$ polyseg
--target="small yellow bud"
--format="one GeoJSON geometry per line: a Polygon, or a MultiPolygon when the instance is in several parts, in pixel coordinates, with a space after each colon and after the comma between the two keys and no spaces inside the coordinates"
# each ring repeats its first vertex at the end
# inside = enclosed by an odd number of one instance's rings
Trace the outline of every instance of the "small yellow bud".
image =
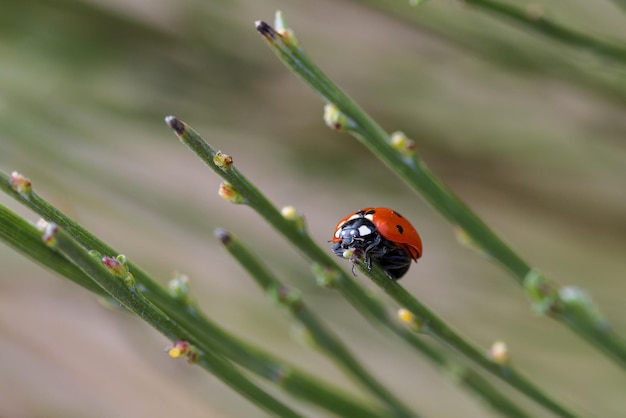
{"type": "Polygon", "coordinates": [[[414,140],[408,138],[404,133],[398,131],[393,133],[392,134],[390,140],[392,147],[398,151],[401,155],[405,157],[409,157],[413,156],[416,152],[416,145],[414,140]]]}
{"type": "Polygon", "coordinates": [[[502,341],[495,341],[491,347],[488,353],[493,362],[499,365],[504,366],[509,365],[511,361],[510,355],[506,343],[502,341]]]}
{"type": "Polygon", "coordinates": [[[413,313],[406,309],[402,308],[397,311],[397,316],[399,320],[409,325],[410,325],[411,329],[415,331],[420,331],[422,328],[422,323],[413,313]]]}
{"type": "Polygon", "coordinates": [[[281,213],[285,219],[294,222],[296,227],[303,233],[306,231],[306,227],[305,220],[303,216],[297,212],[296,208],[292,206],[286,206],[281,209],[281,213]]]}
{"type": "Polygon", "coordinates": [[[12,187],[17,193],[22,194],[27,194],[31,192],[32,184],[31,180],[15,171],[13,171],[10,176],[10,182],[12,187]]]}
{"type": "Polygon", "coordinates": [[[219,168],[224,169],[230,168],[233,164],[233,159],[230,155],[223,153],[219,150],[214,157],[213,161],[219,168]]]}
{"type": "Polygon", "coordinates": [[[407,323],[411,323],[415,320],[415,316],[408,310],[403,308],[398,310],[398,318],[403,322],[407,323]]]}
{"type": "Polygon", "coordinates": [[[102,262],[109,272],[113,275],[118,278],[126,279],[129,274],[128,270],[123,262],[115,258],[107,257],[103,257],[102,262]]]}
{"type": "Polygon", "coordinates": [[[324,108],[324,114],[323,118],[328,127],[339,132],[343,131],[347,128],[348,122],[348,118],[333,104],[326,104],[324,108]]]}
{"type": "Polygon", "coordinates": [[[172,358],[177,358],[181,356],[182,352],[181,348],[176,346],[175,347],[171,347],[168,352],[168,355],[172,358]]]}
{"type": "Polygon", "coordinates": [[[186,341],[176,341],[172,347],[167,350],[168,354],[171,358],[178,358],[182,356],[186,356],[190,352],[191,348],[191,344],[186,341]]]}
{"type": "Polygon", "coordinates": [[[293,206],[286,206],[281,209],[281,213],[283,217],[289,220],[296,220],[298,214],[296,208],[293,206]]]}
{"type": "Polygon", "coordinates": [[[230,183],[225,181],[220,184],[218,194],[221,198],[232,203],[236,204],[240,204],[244,202],[243,196],[236,191],[230,183]]]}

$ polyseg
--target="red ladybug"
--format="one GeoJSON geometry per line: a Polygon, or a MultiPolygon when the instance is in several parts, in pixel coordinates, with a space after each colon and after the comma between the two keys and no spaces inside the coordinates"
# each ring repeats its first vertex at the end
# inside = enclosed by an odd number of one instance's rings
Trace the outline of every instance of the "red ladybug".
{"type": "Polygon", "coordinates": [[[422,255],[422,244],[420,236],[413,226],[401,215],[396,211],[386,208],[366,208],[347,216],[338,223],[335,229],[331,247],[335,254],[342,257],[346,250],[356,250],[358,256],[362,255],[368,268],[373,260],[379,262],[384,271],[394,280],[400,279],[408,270],[412,261],[416,261],[422,255]]]}

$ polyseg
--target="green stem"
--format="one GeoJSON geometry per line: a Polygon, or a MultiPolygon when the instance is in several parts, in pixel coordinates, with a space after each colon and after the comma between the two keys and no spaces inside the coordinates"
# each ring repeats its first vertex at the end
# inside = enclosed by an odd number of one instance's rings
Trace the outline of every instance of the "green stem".
{"type": "MultiPolygon", "coordinates": [[[[142,292],[160,309],[194,335],[194,344],[206,352],[219,352],[256,374],[279,386],[289,393],[339,416],[357,416],[367,418],[380,418],[380,413],[354,399],[340,389],[320,380],[235,337],[210,320],[194,306],[174,298],[145,272],[130,261],[128,264],[142,292]]],[[[10,177],[0,171],[0,189],[34,211],[43,218],[73,232],[74,238],[84,246],[106,255],[115,255],[119,253],[37,195],[34,191],[24,194],[19,193],[11,187],[10,177]]],[[[7,230],[13,233],[0,237],[12,245],[14,241],[18,241],[14,248],[27,254],[29,250],[41,248],[40,233],[25,221],[12,223],[18,216],[14,215],[0,225],[0,232],[7,230]],[[33,242],[19,244],[19,238],[37,235],[37,243],[33,242]]],[[[102,289],[95,284],[74,266],[66,262],[62,265],[46,262],[49,257],[58,258],[58,254],[50,256],[51,252],[44,248],[43,255],[41,250],[30,255],[41,263],[63,275],[74,280],[71,276],[79,274],[86,288],[96,287],[95,292],[104,293],[102,289]]]]}
{"type": "MultiPolygon", "coordinates": [[[[224,154],[219,153],[203,140],[199,134],[183,122],[172,116],[168,116],[166,121],[182,142],[186,145],[208,166],[231,185],[232,192],[239,197],[233,201],[245,202],[256,211],[271,225],[294,245],[305,256],[336,275],[336,285],[346,299],[358,310],[367,314],[369,318],[379,322],[390,330],[405,338],[399,327],[387,318],[387,314],[384,309],[365,293],[363,289],[356,285],[353,279],[344,272],[327,252],[322,250],[298,224],[285,218],[259,190],[231,164],[225,165],[218,165],[216,161],[224,160],[224,154]]],[[[535,396],[542,392],[532,385],[520,384],[521,382],[514,379],[508,379],[507,375],[499,373],[496,375],[517,389],[548,409],[563,417],[575,417],[545,395],[535,396]]]]}
{"type": "Polygon", "coordinates": [[[316,346],[323,350],[335,363],[376,397],[397,417],[416,417],[416,415],[379,382],[352,354],[339,338],[330,331],[305,304],[299,292],[290,289],[273,276],[263,263],[255,256],[234,236],[223,230],[217,230],[216,236],[229,252],[246,270],[257,283],[271,298],[287,307],[296,320],[305,327],[308,332],[307,337],[312,338],[316,346]]]}
{"type": "Polygon", "coordinates": [[[526,378],[516,370],[509,365],[502,365],[486,357],[484,353],[476,348],[459,335],[433,312],[409,293],[395,281],[391,280],[377,263],[373,263],[371,270],[364,266],[359,265],[360,270],[365,273],[395,301],[415,315],[423,325],[423,332],[433,337],[447,346],[452,348],[473,361],[484,369],[506,381],[514,387],[521,391],[556,413],[561,417],[577,417],[547,396],[526,378]]]}
{"type": "MultiPolygon", "coordinates": [[[[340,290],[344,298],[362,314],[375,324],[399,337],[417,351],[423,355],[447,375],[454,376],[454,380],[467,390],[484,400],[495,410],[508,417],[526,418],[531,417],[508,398],[509,397],[501,392],[474,370],[434,349],[423,341],[414,333],[390,317],[386,308],[382,303],[364,291],[353,280],[341,280],[340,290]]],[[[507,382],[515,387],[516,382],[507,382]]],[[[534,398],[529,393],[529,397],[534,398]]]]}
{"type": "MultiPolygon", "coordinates": [[[[180,340],[193,341],[191,335],[161,311],[139,292],[133,281],[129,282],[114,276],[109,272],[100,259],[93,257],[69,234],[54,224],[48,226],[47,237],[51,246],[79,268],[89,277],[128,310],[134,313],[171,340],[176,341],[180,340]]],[[[258,387],[236,369],[222,356],[212,352],[197,351],[197,363],[220,379],[232,388],[264,409],[281,417],[298,418],[302,416],[258,387]]]]}
{"type": "MultiPolygon", "coordinates": [[[[377,124],[353,101],[334,84],[308,57],[290,32],[279,33],[266,23],[257,21],[257,29],[272,50],[286,66],[307,84],[327,102],[333,104],[348,120],[345,127],[413,189],[454,225],[458,226],[481,251],[500,264],[519,284],[524,285],[527,277],[534,270],[507,245],[473,212],[440,181],[432,173],[420,159],[403,157],[399,152],[390,145],[389,135],[377,124]]],[[[621,366],[626,368],[626,345],[621,337],[617,335],[603,322],[589,325],[587,320],[578,320],[580,315],[571,314],[566,307],[564,311],[546,310],[545,313],[558,320],[592,343],[621,366]]],[[[558,286],[544,279],[542,291],[548,294],[558,293],[558,286]]],[[[282,22],[282,16],[278,15],[277,20],[282,22]]],[[[587,318],[594,317],[588,313],[587,318]]]]}
{"type": "Polygon", "coordinates": [[[52,251],[41,241],[41,231],[25,220],[12,212],[0,204],[0,239],[17,251],[25,255],[42,266],[49,268],[68,278],[75,283],[88,290],[95,293],[100,296],[109,296],[101,287],[96,284],[77,267],[69,262],[60,254],[52,251]]]}
{"type": "MultiPolygon", "coordinates": [[[[504,17],[517,24],[532,31],[539,33],[549,38],[563,43],[573,47],[588,50],[601,56],[613,59],[622,63],[626,63],[626,48],[595,39],[585,34],[568,28],[550,20],[542,16],[535,16],[514,6],[491,0],[464,0],[467,5],[480,8],[496,16],[504,17]]],[[[624,0],[614,0],[622,7],[624,7],[624,0]]]]}

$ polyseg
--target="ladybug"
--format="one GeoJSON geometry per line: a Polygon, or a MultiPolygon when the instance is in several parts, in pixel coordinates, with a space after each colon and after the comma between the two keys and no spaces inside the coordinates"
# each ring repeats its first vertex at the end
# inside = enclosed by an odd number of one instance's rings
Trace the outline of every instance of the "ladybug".
{"type": "Polygon", "coordinates": [[[391,279],[398,280],[408,271],[412,261],[416,261],[422,254],[422,242],[418,233],[408,220],[394,210],[386,208],[365,208],[347,216],[337,223],[332,241],[331,248],[336,255],[343,257],[345,250],[354,250],[357,257],[363,256],[367,267],[371,268],[371,261],[376,260],[391,279]]]}

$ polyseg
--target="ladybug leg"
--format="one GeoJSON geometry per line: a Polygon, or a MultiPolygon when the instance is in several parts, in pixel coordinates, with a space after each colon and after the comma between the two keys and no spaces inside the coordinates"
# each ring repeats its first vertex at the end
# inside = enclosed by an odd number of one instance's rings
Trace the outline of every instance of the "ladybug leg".
{"type": "Polygon", "coordinates": [[[356,277],[357,276],[356,269],[356,265],[354,262],[352,265],[351,271],[353,275],[354,276],[356,277]]]}
{"type": "Polygon", "coordinates": [[[370,273],[372,266],[372,258],[378,257],[378,252],[377,250],[381,242],[381,238],[378,234],[375,239],[366,247],[363,250],[363,257],[365,266],[370,273]]]}
{"type": "Polygon", "coordinates": [[[371,270],[371,259],[367,254],[366,250],[360,249],[355,249],[354,253],[350,260],[352,263],[352,272],[355,277],[356,275],[356,267],[358,263],[362,260],[368,270],[371,270]]]}
{"type": "Polygon", "coordinates": [[[367,246],[363,248],[365,259],[366,267],[371,271],[371,262],[372,258],[376,259],[381,257],[387,252],[387,248],[382,239],[380,235],[376,234],[375,238],[370,242],[369,242],[367,246]]]}

